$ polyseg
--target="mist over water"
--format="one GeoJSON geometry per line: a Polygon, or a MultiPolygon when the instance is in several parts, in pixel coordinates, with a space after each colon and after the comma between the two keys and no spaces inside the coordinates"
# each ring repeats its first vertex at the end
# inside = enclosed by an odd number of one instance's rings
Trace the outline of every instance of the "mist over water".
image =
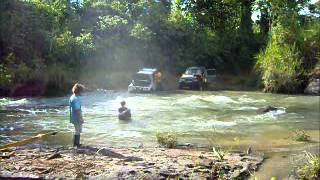
{"type": "MultiPolygon", "coordinates": [[[[130,94],[126,92],[104,91],[97,91],[82,95],[82,105],[85,121],[81,143],[100,146],[135,147],[141,144],[145,146],[157,146],[155,136],[156,132],[175,132],[178,136],[178,140],[182,143],[189,143],[207,145],[213,140],[217,144],[225,146],[247,146],[251,145],[258,149],[267,150],[278,147],[286,146],[291,143],[290,134],[293,129],[302,129],[312,132],[317,132],[320,125],[319,118],[319,97],[288,95],[279,95],[254,92],[230,92],[226,91],[216,92],[195,92],[189,91],[163,92],[155,94],[130,94]],[[132,113],[132,121],[119,121],[117,117],[117,110],[122,100],[125,100],[132,113]],[[258,109],[268,105],[276,107],[279,110],[259,114],[258,109]]],[[[68,102],[69,96],[52,98],[28,98],[16,99],[4,98],[0,99],[0,143],[4,144],[25,138],[39,133],[51,131],[59,131],[58,135],[47,139],[46,143],[54,145],[71,145],[71,139],[74,127],[69,122],[69,111],[68,102]]],[[[319,139],[319,133],[310,133],[313,139],[319,139]]]]}

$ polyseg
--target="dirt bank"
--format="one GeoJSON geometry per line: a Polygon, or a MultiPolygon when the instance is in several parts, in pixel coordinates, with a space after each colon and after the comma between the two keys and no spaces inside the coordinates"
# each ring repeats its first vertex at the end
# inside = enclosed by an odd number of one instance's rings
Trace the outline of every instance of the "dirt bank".
{"type": "Polygon", "coordinates": [[[221,159],[213,152],[202,151],[191,149],[176,149],[154,148],[106,148],[84,147],[79,149],[67,148],[54,149],[52,148],[22,149],[9,152],[2,152],[0,159],[0,177],[22,177],[51,179],[58,178],[77,178],[126,179],[130,178],[137,179],[175,179],[179,177],[179,179],[215,179],[219,177],[223,179],[240,178],[244,178],[256,170],[263,160],[263,156],[249,155],[239,152],[234,152],[226,154],[221,159]]]}

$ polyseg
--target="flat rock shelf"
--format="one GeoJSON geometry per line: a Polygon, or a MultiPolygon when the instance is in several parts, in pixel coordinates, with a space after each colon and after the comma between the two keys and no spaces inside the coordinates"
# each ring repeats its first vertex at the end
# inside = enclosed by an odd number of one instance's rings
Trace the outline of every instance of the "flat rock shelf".
{"type": "Polygon", "coordinates": [[[245,179],[256,171],[258,167],[263,161],[263,155],[255,155],[238,152],[232,152],[226,153],[221,157],[217,156],[214,152],[197,150],[198,149],[177,149],[155,148],[100,148],[87,146],[79,148],[31,148],[17,149],[6,152],[1,152],[0,161],[0,177],[4,178],[57,179],[117,179],[219,179],[245,179]]]}

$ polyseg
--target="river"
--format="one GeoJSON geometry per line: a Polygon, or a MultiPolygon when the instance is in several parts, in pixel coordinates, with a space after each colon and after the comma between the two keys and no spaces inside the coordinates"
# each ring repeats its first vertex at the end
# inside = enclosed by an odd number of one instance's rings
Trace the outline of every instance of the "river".
{"type": "MultiPolygon", "coordinates": [[[[121,91],[98,90],[94,92],[86,93],[82,96],[83,110],[85,121],[82,138],[82,143],[91,145],[121,147],[136,147],[142,144],[147,147],[157,145],[155,136],[157,132],[172,132],[177,134],[179,142],[201,145],[210,145],[221,146],[230,150],[245,149],[251,146],[254,152],[264,152],[270,157],[256,175],[262,179],[274,176],[279,177],[284,177],[291,172],[293,154],[301,154],[303,150],[319,151],[319,129],[320,125],[319,96],[282,95],[257,92],[220,91],[210,92],[184,91],[164,92],[153,94],[131,94],[121,91]],[[117,110],[122,100],[125,100],[132,113],[132,120],[128,122],[119,121],[117,117],[117,110]],[[311,137],[311,143],[300,143],[293,140],[292,135],[295,129],[305,130],[311,137]],[[277,106],[278,110],[265,113],[261,113],[257,110],[268,105],[277,106]]],[[[47,139],[46,143],[53,145],[71,145],[73,127],[69,122],[69,113],[68,102],[69,96],[63,97],[41,98],[0,98],[0,144],[8,143],[43,132],[54,131],[59,131],[58,135],[47,139]]]]}

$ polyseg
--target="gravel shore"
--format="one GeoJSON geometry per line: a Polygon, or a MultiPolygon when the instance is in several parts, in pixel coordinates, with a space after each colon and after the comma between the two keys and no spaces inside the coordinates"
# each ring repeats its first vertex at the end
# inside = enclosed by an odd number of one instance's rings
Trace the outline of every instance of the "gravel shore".
{"type": "Polygon", "coordinates": [[[213,152],[194,149],[178,149],[156,148],[100,148],[87,146],[78,149],[70,148],[34,148],[36,149],[28,148],[12,150],[7,152],[1,152],[0,163],[0,177],[13,178],[58,179],[75,179],[79,178],[90,179],[219,179],[246,179],[250,174],[257,170],[258,166],[263,162],[263,156],[248,154],[240,152],[230,152],[220,156],[213,152]]]}

